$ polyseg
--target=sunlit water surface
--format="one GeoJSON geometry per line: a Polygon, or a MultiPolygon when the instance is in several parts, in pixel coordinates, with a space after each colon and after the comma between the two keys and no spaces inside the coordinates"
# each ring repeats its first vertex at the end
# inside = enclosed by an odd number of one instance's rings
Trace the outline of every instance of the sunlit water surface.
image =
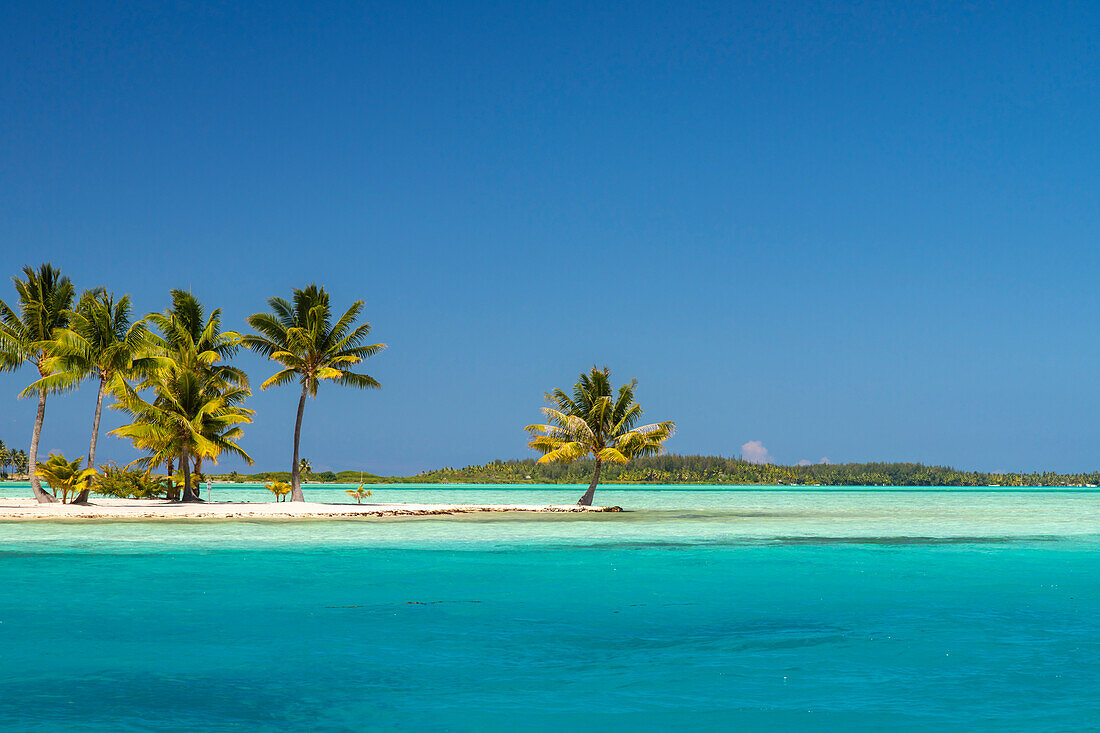
{"type": "MultiPolygon", "coordinates": [[[[822,490],[634,487],[600,489],[596,501],[629,510],[610,514],[500,515],[300,521],[56,522],[0,523],[0,728],[16,730],[795,730],[1081,730],[1100,726],[1100,493],[1090,490],[822,490]]],[[[571,503],[582,487],[381,487],[370,500],[454,503],[571,503]]],[[[214,486],[214,500],[268,500],[262,488],[214,486]]],[[[347,501],[342,489],[306,487],[313,501],[347,501]]]]}

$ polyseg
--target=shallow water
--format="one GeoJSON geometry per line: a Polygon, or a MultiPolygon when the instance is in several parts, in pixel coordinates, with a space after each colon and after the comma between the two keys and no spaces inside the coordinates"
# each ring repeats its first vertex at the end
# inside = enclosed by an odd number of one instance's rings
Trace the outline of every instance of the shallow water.
{"type": "MultiPolygon", "coordinates": [[[[601,488],[596,501],[631,510],[617,515],[504,515],[307,521],[0,523],[0,691],[0,728],[24,730],[699,730],[737,728],[749,730],[1077,730],[1100,727],[1100,493],[1093,491],[710,490],[601,488]]],[[[535,488],[372,487],[377,502],[562,503],[576,499],[577,486],[535,488]]],[[[262,499],[265,491],[214,488],[214,499],[262,499]]],[[[308,498],[343,501],[341,490],[309,488],[308,498]]]]}

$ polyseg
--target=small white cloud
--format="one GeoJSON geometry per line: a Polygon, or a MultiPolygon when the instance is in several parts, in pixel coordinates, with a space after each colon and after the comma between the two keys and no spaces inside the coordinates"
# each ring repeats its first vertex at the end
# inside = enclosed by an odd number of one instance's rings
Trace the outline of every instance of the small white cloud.
{"type": "Polygon", "coordinates": [[[798,461],[797,465],[800,466],[807,466],[812,465],[812,462],[806,459],[802,459],[798,461]]]}
{"type": "Polygon", "coordinates": [[[832,464],[831,460],[827,457],[822,457],[819,463],[824,464],[832,464]]]}
{"type": "Polygon", "coordinates": [[[746,442],[741,447],[741,451],[743,459],[751,463],[758,464],[763,464],[772,462],[772,457],[767,449],[760,440],[756,440],[746,442]]]}

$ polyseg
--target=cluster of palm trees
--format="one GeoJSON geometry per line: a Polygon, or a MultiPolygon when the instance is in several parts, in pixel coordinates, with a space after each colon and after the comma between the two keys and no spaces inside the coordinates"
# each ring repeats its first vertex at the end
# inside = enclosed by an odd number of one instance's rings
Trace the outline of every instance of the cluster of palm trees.
{"type": "Polygon", "coordinates": [[[262,384],[262,389],[298,381],[301,389],[293,440],[291,501],[304,501],[300,481],[299,441],[306,395],[315,396],[322,380],[360,388],[379,388],[378,381],[350,369],[384,348],[385,344],[364,344],[371,324],[358,322],[364,304],[359,300],[334,322],[328,292],[314,285],[293,292],[292,299],[269,298],[271,312],[257,313],[246,319],[255,333],[245,334],[223,329],[220,308],[208,312],[190,292],[171,290],[171,307],[135,321],[129,296],[115,297],[104,288],[93,288],[77,297],[71,281],[50,264],[23,268],[23,278],[13,278],[19,299],[17,310],[0,301],[0,370],[29,366],[38,374],[19,396],[37,398],[38,406],[28,454],[33,494],[41,504],[58,500],[41,488],[40,475],[65,483],[53,470],[64,470],[59,458],[40,464],[38,451],[48,395],[75,389],[89,380],[96,385],[97,397],[85,470],[67,461],[73,475],[83,476],[73,503],[85,503],[94,482],[95,456],[104,397],[113,396],[112,407],[126,413],[133,421],[111,432],[130,441],[146,455],[134,463],[149,472],[162,466],[177,479],[182,501],[199,501],[195,478],[205,461],[216,463],[221,455],[236,455],[251,464],[253,460],[238,442],[255,412],[243,405],[251,392],[247,375],[230,362],[242,346],[277,362],[282,368],[262,384]]]}
{"type": "Polygon", "coordinates": [[[1,439],[0,442],[0,475],[7,475],[9,467],[12,467],[14,473],[25,473],[28,462],[28,459],[26,451],[14,449],[9,449],[1,439]]]}
{"type": "MultiPolygon", "coordinates": [[[[179,487],[182,501],[199,501],[196,479],[205,460],[215,463],[226,453],[254,462],[238,442],[255,412],[243,405],[251,393],[248,376],[230,362],[242,346],[279,364],[281,368],[260,385],[262,389],[297,382],[301,389],[294,429],[290,501],[304,501],[300,476],[311,471],[310,461],[298,455],[306,397],[315,396],[322,381],[363,389],[381,387],[374,378],[351,369],[386,347],[384,343],[366,344],[372,326],[359,322],[364,303],[358,300],[334,320],[328,292],[314,285],[294,290],[291,299],[269,298],[269,310],[247,317],[252,333],[223,330],[220,308],[209,313],[191,293],[173,289],[169,308],[135,321],[129,295],[116,298],[104,288],[88,289],[77,298],[72,282],[48,262],[36,268],[23,267],[23,278],[13,278],[19,298],[17,310],[0,300],[0,371],[29,366],[38,374],[19,396],[37,398],[38,407],[26,462],[32,467],[31,484],[36,500],[45,503],[58,500],[40,487],[42,476],[76,503],[86,502],[95,482],[95,457],[104,398],[113,396],[112,407],[126,413],[133,421],[111,432],[130,441],[146,455],[133,463],[150,472],[162,466],[179,487]],[[95,384],[97,395],[86,467],[57,455],[39,463],[38,451],[48,395],[73,390],[88,380],[95,384]]],[[[603,462],[625,463],[634,457],[658,454],[676,427],[669,421],[637,426],[642,410],[634,399],[635,379],[614,391],[608,369],[593,368],[580,376],[570,395],[559,389],[547,394],[546,424],[527,426],[531,448],[543,454],[539,462],[567,462],[591,456],[596,464],[590,485],[578,504],[591,505],[603,462]]],[[[272,491],[278,496],[288,493],[281,485],[272,491]]]]}

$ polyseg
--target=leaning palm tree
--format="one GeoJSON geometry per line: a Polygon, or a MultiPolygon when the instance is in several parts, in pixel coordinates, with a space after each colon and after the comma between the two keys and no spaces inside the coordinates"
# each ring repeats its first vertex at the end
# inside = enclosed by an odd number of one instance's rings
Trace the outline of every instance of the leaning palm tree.
{"type": "MultiPolygon", "coordinates": [[[[28,265],[22,269],[26,279],[13,278],[20,301],[19,314],[0,300],[0,369],[11,370],[25,363],[33,365],[39,371],[39,379],[50,373],[44,363],[49,355],[45,345],[53,339],[58,331],[68,326],[68,318],[74,295],[74,288],[69,278],[61,275],[60,270],[47,263],[36,270],[28,265]]],[[[29,449],[28,462],[30,466],[36,466],[47,395],[53,390],[43,387],[32,391],[38,397],[38,406],[29,449]]],[[[30,479],[33,493],[39,503],[51,503],[57,500],[42,489],[37,473],[31,472],[30,479]]]]}
{"type": "MultiPolygon", "coordinates": [[[[28,387],[25,394],[42,389],[61,391],[72,389],[88,378],[96,378],[98,387],[87,466],[94,467],[104,395],[114,382],[149,372],[162,365],[162,360],[149,354],[149,333],[143,322],[131,323],[131,309],[129,296],[124,296],[117,301],[103,287],[83,292],[75,310],[69,313],[70,327],[58,331],[45,346],[49,356],[42,362],[49,374],[28,387]]],[[[72,503],[83,503],[87,501],[89,490],[85,490],[72,503]]]]}
{"type": "Polygon", "coordinates": [[[333,324],[328,292],[312,284],[304,289],[294,289],[291,301],[276,296],[267,301],[273,312],[255,314],[246,319],[257,334],[243,336],[242,342],[246,347],[280,364],[284,367],[262,384],[262,390],[296,380],[302,385],[294,433],[292,467],[292,501],[304,501],[300,480],[299,445],[306,396],[315,397],[321,380],[331,380],[340,385],[361,388],[380,388],[380,384],[370,376],[349,371],[354,366],[385,348],[385,344],[362,344],[371,329],[370,323],[355,324],[363,308],[363,301],[357,301],[333,324]]]}
{"type": "Polygon", "coordinates": [[[579,458],[591,456],[595,459],[595,468],[589,488],[578,501],[578,505],[591,506],[603,462],[626,463],[634,457],[655,455],[663,451],[663,443],[674,433],[675,425],[671,420],[635,427],[643,412],[633,398],[637,380],[621,386],[615,397],[609,379],[609,370],[593,367],[589,372],[581,374],[571,397],[559,388],[545,395],[550,406],[541,409],[550,423],[530,425],[525,428],[533,437],[528,446],[543,454],[538,463],[562,462],[569,463],[579,458]]]}

